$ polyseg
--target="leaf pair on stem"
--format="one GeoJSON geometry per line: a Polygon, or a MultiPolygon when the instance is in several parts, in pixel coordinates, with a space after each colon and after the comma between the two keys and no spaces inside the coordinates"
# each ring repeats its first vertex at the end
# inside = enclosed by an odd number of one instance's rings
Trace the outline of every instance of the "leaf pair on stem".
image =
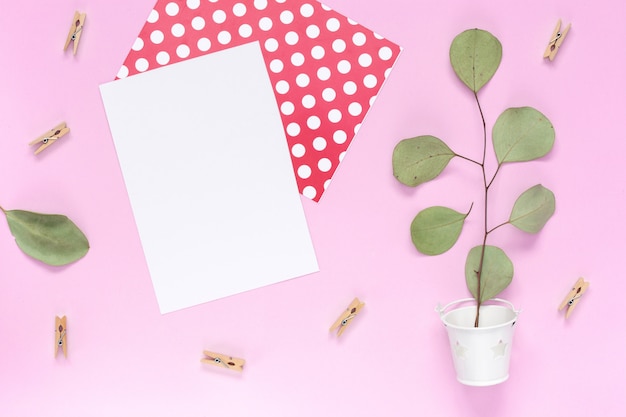
{"type": "MultiPolygon", "coordinates": [[[[481,244],[471,249],[466,259],[465,274],[467,287],[477,302],[475,326],[478,327],[480,307],[483,301],[494,298],[510,284],[514,273],[513,264],[501,248],[487,245],[488,235],[502,226],[509,224],[529,233],[538,233],[555,212],[555,197],[551,191],[540,184],[530,187],[519,196],[514,204],[508,220],[490,228],[488,222],[490,187],[505,163],[532,161],[545,156],[552,148],[556,136],[551,122],[541,113],[532,107],[508,108],[498,117],[492,129],[492,145],[498,164],[492,176],[488,179],[485,164],[487,145],[487,131],[485,119],[477,92],[492,78],[499,66],[502,56],[502,47],[498,39],[485,30],[471,29],[461,33],[453,40],[450,50],[450,61],[455,72],[461,81],[473,92],[483,125],[482,160],[478,161],[456,153],[439,138],[428,135],[418,136],[400,141],[394,149],[392,159],[394,176],[403,184],[414,187],[437,177],[454,157],[459,157],[481,168],[484,190],[484,232],[481,244]]],[[[417,214],[410,226],[412,240],[418,251],[427,255],[439,255],[450,249],[458,240],[465,221],[473,206],[473,202],[467,212],[460,212],[447,207],[435,206],[424,209],[417,214]]]]}

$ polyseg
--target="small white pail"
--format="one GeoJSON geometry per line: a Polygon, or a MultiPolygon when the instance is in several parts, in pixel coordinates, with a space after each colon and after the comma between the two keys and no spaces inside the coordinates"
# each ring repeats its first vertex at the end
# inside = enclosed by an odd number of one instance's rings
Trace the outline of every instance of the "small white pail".
{"type": "Polygon", "coordinates": [[[482,303],[480,310],[480,318],[479,327],[474,327],[476,311],[476,301],[472,298],[456,300],[443,307],[439,306],[436,309],[447,331],[458,381],[465,385],[480,386],[486,386],[498,384],[507,380],[509,376],[509,365],[515,324],[519,313],[510,302],[500,299],[493,299],[482,303]],[[474,305],[462,306],[457,305],[469,303],[474,305]],[[458,306],[452,310],[447,311],[451,306],[458,306]]]}

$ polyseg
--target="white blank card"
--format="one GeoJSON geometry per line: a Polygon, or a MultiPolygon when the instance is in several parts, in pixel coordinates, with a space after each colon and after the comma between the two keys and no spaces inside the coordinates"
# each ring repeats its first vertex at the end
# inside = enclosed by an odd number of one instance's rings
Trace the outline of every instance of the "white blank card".
{"type": "Polygon", "coordinates": [[[259,44],[255,42],[157,69],[101,85],[100,90],[141,241],[161,313],[166,313],[318,271],[318,267],[296,183],[283,127],[259,44]]]}

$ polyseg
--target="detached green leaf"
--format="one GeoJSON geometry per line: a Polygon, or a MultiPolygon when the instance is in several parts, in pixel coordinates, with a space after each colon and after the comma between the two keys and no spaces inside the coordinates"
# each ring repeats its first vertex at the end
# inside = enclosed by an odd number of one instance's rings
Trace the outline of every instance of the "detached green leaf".
{"type": "Polygon", "coordinates": [[[420,211],[414,219],[411,225],[411,236],[413,243],[419,252],[428,255],[438,255],[447,251],[456,243],[464,225],[464,221],[469,213],[464,214],[448,208],[440,206],[435,206],[420,211]]]}
{"type": "Polygon", "coordinates": [[[89,244],[87,239],[80,229],[69,219],[65,215],[43,214],[20,210],[6,210],[4,212],[11,232],[21,250],[28,255],[49,265],[60,266],[73,262],[83,257],[89,251],[89,244]]]}
{"type": "Polygon", "coordinates": [[[552,191],[538,184],[523,192],[518,198],[515,203],[511,213],[509,222],[516,227],[523,231],[530,233],[538,233],[555,212],[555,197],[552,191]]]}
{"type": "Polygon", "coordinates": [[[499,40],[490,33],[486,31],[478,29],[471,29],[463,32],[455,37],[450,48],[450,62],[456,74],[466,86],[476,93],[492,78],[498,68],[502,58],[502,46],[499,40]]]}
{"type": "MultiPolygon", "coordinates": [[[[480,283],[480,302],[496,297],[501,292],[511,283],[514,273],[513,264],[506,254],[498,247],[486,245],[485,252],[480,283]]],[[[466,262],[465,270],[466,282],[468,288],[476,300],[479,300],[477,272],[479,268],[481,252],[482,246],[476,246],[470,250],[466,262]]]]}
{"type": "Polygon", "coordinates": [[[512,162],[522,162],[536,159],[544,156],[552,149],[555,138],[555,133],[553,125],[542,113],[531,107],[522,107],[520,108],[510,108],[504,111],[498,118],[492,130],[493,145],[499,163],[512,162]]]}
{"type": "Polygon", "coordinates": [[[418,185],[431,180],[438,176],[456,154],[441,140],[433,136],[426,135],[402,140],[395,146],[392,157],[393,175],[403,184],[414,187],[418,185]]]}

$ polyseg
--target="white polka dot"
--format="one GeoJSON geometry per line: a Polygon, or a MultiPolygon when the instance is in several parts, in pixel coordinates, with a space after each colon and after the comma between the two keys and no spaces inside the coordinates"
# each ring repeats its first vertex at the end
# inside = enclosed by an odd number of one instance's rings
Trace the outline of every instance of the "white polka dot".
{"type": "Polygon", "coordinates": [[[306,33],[309,38],[313,39],[317,38],[320,34],[320,30],[318,26],[314,25],[309,25],[306,29],[306,33]]]}
{"type": "Polygon", "coordinates": [[[280,109],[283,114],[288,116],[289,115],[293,114],[295,110],[295,105],[292,103],[288,101],[286,101],[281,105],[280,109]]]}
{"type": "Polygon", "coordinates": [[[284,65],[282,61],[278,59],[275,59],[270,62],[270,70],[275,73],[279,73],[284,69],[284,65]]]}
{"type": "Polygon", "coordinates": [[[212,14],[212,18],[215,23],[220,24],[226,21],[226,13],[222,10],[217,10],[212,14]]]}
{"type": "Polygon", "coordinates": [[[385,70],[384,75],[385,80],[389,75],[391,71],[392,68],[389,68],[385,70]]]}
{"type": "Polygon", "coordinates": [[[371,97],[370,96],[369,103],[370,107],[372,107],[374,102],[375,101],[377,96],[375,95],[371,97]]]}
{"type": "Polygon", "coordinates": [[[338,19],[333,17],[333,18],[328,19],[327,23],[326,21],[326,26],[328,30],[332,32],[336,32],[340,27],[340,23],[338,19]]]}
{"type": "Polygon", "coordinates": [[[320,151],[324,150],[326,148],[327,144],[326,139],[325,139],[322,137],[316,137],[313,141],[313,146],[315,150],[320,151]]]}
{"type": "Polygon", "coordinates": [[[329,68],[325,67],[320,67],[317,72],[317,76],[320,80],[325,81],[329,79],[331,75],[331,72],[329,68]]]}
{"type": "Polygon", "coordinates": [[[311,168],[307,165],[300,165],[302,166],[298,167],[297,172],[298,176],[303,179],[306,179],[310,177],[312,172],[311,168]]]}
{"type": "Polygon", "coordinates": [[[354,128],[354,134],[356,135],[358,132],[361,126],[360,122],[359,124],[356,124],[354,128]]]}
{"type": "Polygon", "coordinates": [[[144,40],[138,37],[135,41],[131,49],[135,51],[140,51],[144,46],[144,40]]]}
{"type": "Polygon", "coordinates": [[[324,5],[326,4],[321,4],[321,6],[324,10],[328,11],[333,10],[328,6],[324,5]]]}
{"type": "Polygon", "coordinates": [[[300,66],[304,64],[305,58],[303,54],[299,52],[295,52],[291,57],[291,63],[295,66],[300,66]]]}
{"type": "Polygon", "coordinates": [[[247,10],[245,5],[242,3],[238,3],[233,6],[233,14],[238,17],[240,17],[244,16],[247,10]]]}
{"type": "Polygon", "coordinates": [[[325,51],[323,47],[319,45],[315,46],[311,49],[311,56],[315,59],[321,59],[324,57],[325,53],[325,51]]]}
{"type": "Polygon", "coordinates": [[[186,58],[188,57],[190,53],[190,49],[187,45],[183,44],[180,44],[176,49],[176,54],[181,58],[186,58]]]}
{"type": "Polygon", "coordinates": [[[164,33],[159,30],[154,30],[150,35],[150,39],[152,43],[156,44],[160,44],[164,39],[164,33]]]}
{"type": "Polygon", "coordinates": [[[223,45],[229,44],[232,39],[232,38],[231,34],[227,31],[220,31],[218,35],[218,42],[223,45]]]}
{"type": "Polygon", "coordinates": [[[338,123],[342,118],[342,114],[340,110],[336,109],[333,109],[328,112],[328,118],[330,122],[334,123],[338,123]]]}
{"type": "Polygon", "coordinates": [[[362,111],[362,107],[360,103],[356,102],[352,102],[348,107],[348,111],[352,116],[356,116],[360,115],[362,111]]]}
{"type": "Polygon", "coordinates": [[[159,17],[159,13],[155,10],[153,9],[150,13],[150,14],[147,20],[150,23],[154,23],[158,21],[159,17]]]}
{"type": "Polygon", "coordinates": [[[285,24],[290,24],[293,22],[294,18],[293,12],[286,10],[280,13],[280,21],[285,24]]]}
{"type": "Polygon", "coordinates": [[[340,39],[336,39],[332,44],[332,48],[335,52],[340,53],[344,52],[346,48],[346,44],[344,40],[340,39]]]}
{"type": "Polygon", "coordinates": [[[308,86],[310,82],[310,79],[308,75],[304,73],[300,73],[296,78],[296,82],[298,86],[303,87],[303,88],[308,86]]]}
{"type": "Polygon", "coordinates": [[[291,151],[292,155],[297,158],[299,158],[305,155],[306,149],[303,144],[296,144],[292,146],[291,151]]]}
{"type": "Polygon", "coordinates": [[[304,108],[310,109],[314,107],[316,103],[316,100],[314,96],[309,94],[306,94],[302,99],[302,104],[304,108]]]}
{"type": "Polygon", "coordinates": [[[381,35],[375,32],[373,32],[374,37],[380,40],[384,39],[385,38],[381,35]]]}
{"type": "Polygon", "coordinates": [[[289,90],[289,84],[288,82],[284,80],[281,80],[276,83],[276,91],[280,94],[286,94],[289,90]]]}
{"type": "Polygon", "coordinates": [[[366,42],[366,37],[362,32],[358,32],[353,35],[352,40],[353,44],[357,46],[363,46],[366,42]]]}
{"type": "Polygon", "coordinates": [[[179,7],[177,3],[171,2],[172,3],[168,3],[165,9],[166,13],[170,16],[174,16],[178,14],[179,10],[179,7]]]}
{"type": "Polygon", "coordinates": [[[181,37],[183,36],[185,32],[185,28],[182,24],[178,23],[175,23],[171,28],[171,32],[173,36],[177,37],[181,37]]]}
{"type": "Polygon", "coordinates": [[[345,60],[341,60],[337,65],[337,70],[342,74],[347,74],[351,69],[351,65],[349,61],[345,60]]]}
{"type": "Polygon", "coordinates": [[[331,179],[329,179],[325,181],[323,186],[325,190],[327,189],[331,182],[331,179]]]}
{"type": "Polygon", "coordinates": [[[351,95],[355,94],[357,90],[357,84],[352,81],[348,81],[344,84],[343,89],[344,93],[351,95]]]}
{"type": "Polygon", "coordinates": [[[239,27],[239,33],[241,37],[246,38],[251,36],[253,31],[252,28],[249,24],[244,24],[239,27]]]}
{"type": "Polygon", "coordinates": [[[319,128],[321,124],[321,121],[319,117],[315,116],[310,116],[307,120],[307,125],[311,130],[315,130],[319,128]]]}
{"type": "Polygon", "coordinates": [[[285,0],[274,0],[278,3],[284,3],[287,1],[285,0]]]}
{"type": "Polygon", "coordinates": [[[362,67],[369,67],[372,63],[372,58],[369,54],[365,53],[364,53],[360,55],[358,59],[359,65],[362,67]]]}
{"type": "Polygon", "coordinates": [[[344,159],[346,152],[344,151],[345,152],[341,152],[338,158],[340,162],[344,159]]]}
{"type": "Polygon", "coordinates": [[[286,129],[287,134],[288,134],[293,137],[297,136],[301,131],[300,125],[299,124],[294,122],[295,123],[289,123],[286,129]]]}
{"type": "Polygon", "coordinates": [[[363,80],[363,84],[368,88],[374,88],[377,84],[377,80],[376,76],[372,74],[369,74],[365,76],[363,80]]]}
{"type": "Polygon", "coordinates": [[[357,25],[359,23],[349,18],[347,18],[347,19],[349,23],[349,24],[353,25],[357,25]]]}
{"type": "Polygon", "coordinates": [[[273,38],[270,38],[266,40],[264,45],[265,49],[269,52],[275,52],[278,48],[279,45],[277,40],[273,38]]]}
{"type": "Polygon", "coordinates": [[[342,144],[346,142],[347,138],[347,134],[342,130],[338,130],[333,133],[333,141],[338,144],[342,144]]]}
{"type": "Polygon", "coordinates": [[[258,10],[264,10],[267,6],[268,5],[267,0],[254,0],[254,7],[258,10]]]}
{"type": "Polygon", "coordinates": [[[121,79],[121,78],[125,78],[128,76],[129,72],[128,68],[124,65],[123,64],[117,74],[117,77],[121,79]]]}
{"type": "Polygon", "coordinates": [[[259,26],[261,30],[265,31],[269,31],[272,27],[273,23],[271,19],[268,17],[264,17],[259,20],[259,26]]]}
{"type": "Polygon", "coordinates": [[[314,199],[316,197],[317,193],[316,189],[312,186],[306,186],[303,190],[303,195],[308,198],[310,199],[314,199]]]}
{"type": "Polygon", "coordinates": [[[149,66],[149,62],[144,58],[138,58],[135,63],[135,67],[139,72],[143,72],[147,70],[149,66]]]}
{"type": "Polygon", "coordinates": [[[300,13],[302,16],[307,18],[312,16],[314,12],[314,9],[312,5],[310,4],[303,4],[300,9],[300,13]]]}
{"type": "Polygon", "coordinates": [[[197,46],[199,50],[205,52],[209,50],[211,46],[211,41],[207,38],[200,38],[197,43],[197,46]]]}
{"type": "Polygon", "coordinates": [[[170,59],[170,55],[165,51],[160,51],[156,56],[156,61],[161,65],[165,65],[169,63],[170,59]]]}
{"type": "Polygon", "coordinates": [[[336,97],[336,93],[335,90],[329,87],[329,88],[324,89],[322,93],[322,96],[325,101],[329,102],[333,101],[336,97]]]}
{"type": "Polygon", "coordinates": [[[193,18],[191,24],[192,28],[196,30],[202,30],[205,26],[206,22],[205,21],[201,16],[197,16],[193,18]]]}
{"type": "Polygon", "coordinates": [[[285,36],[285,42],[290,45],[294,45],[299,42],[299,37],[297,33],[293,31],[289,31],[285,36]]]}
{"type": "Polygon", "coordinates": [[[321,158],[318,162],[318,169],[323,172],[328,172],[332,168],[332,164],[330,160],[327,158],[321,158]]]}
{"type": "Polygon", "coordinates": [[[186,3],[186,4],[188,8],[193,10],[197,9],[200,5],[200,0],[187,0],[186,3]]]}
{"type": "Polygon", "coordinates": [[[392,56],[392,51],[389,47],[385,46],[380,48],[378,54],[381,59],[385,60],[389,60],[392,56]]]}

